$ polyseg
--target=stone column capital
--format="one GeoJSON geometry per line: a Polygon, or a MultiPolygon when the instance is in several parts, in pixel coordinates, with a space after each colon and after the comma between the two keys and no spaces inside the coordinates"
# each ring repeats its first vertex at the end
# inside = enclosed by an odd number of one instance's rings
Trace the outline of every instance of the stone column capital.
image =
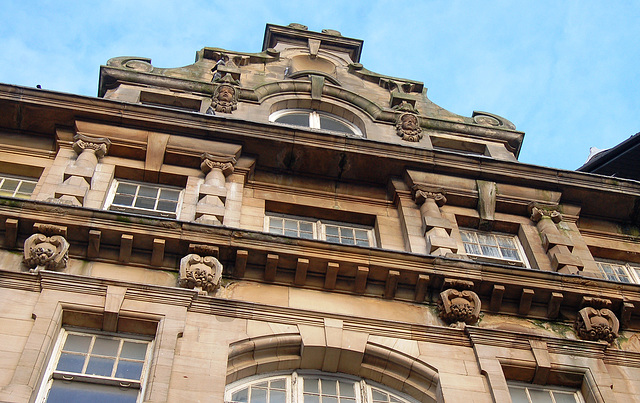
{"type": "Polygon", "coordinates": [[[72,147],[77,154],[81,154],[83,151],[88,150],[94,151],[97,157],[102,157],[107,154],[109,148],[111,144],[110,140],[107,138],[97,138],[86,136],[82,134],[76,134],[74,137],[74,142],[72,147]]]}
{"type": "Polygon", "coordinates": [[[214,155],[207,153],[203,153],[201,156],[201,169],[206,175],[214,169],[219,169],[223,173],[225,177],[233,173],[236,161],[235,157],[221,156],[214,155]]]}
{"type": "Polygon", "coordinates": [[[427,199],[433,199],[438,206],[438,207],[442,207],[445,203],[446,205],[447,200],[443,192],[428,191],[417,189],[415,192],[414,197],[415,201],[418,205],[422,205],[427,199]]]}
{"type": "Polygon", "coordinates": [[[557,210],[549,208],[549,209],[544,208],[537,206],[531,206],[530,209],[531,217],[530,215],[531,220],[537,223],[542,219],[546,217],[551,219],[556,224],[562,221],[563,217],[561,213],[557,210]]]}

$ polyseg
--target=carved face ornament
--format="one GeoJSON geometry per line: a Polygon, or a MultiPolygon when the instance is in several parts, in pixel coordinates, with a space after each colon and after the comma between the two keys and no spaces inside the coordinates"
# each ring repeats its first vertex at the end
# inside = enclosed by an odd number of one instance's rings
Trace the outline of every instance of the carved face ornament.
{"type": "Polygon", "coordinates": [[[235,91],[232,87],[228,86],[221,86],[218,93],[218,100],[222,102],[226,102],[231,103],[234,99],[235,91]]]}
{"type": "Polygon", "coordinates": [[[215,89],[211,107],[215,112],[230,113],[237,108],[237,94],[236,90],[233,86],[226,84],[221,84],[215,89]]]}
{"type": "Polygon", "coordinates": [[[416,142],[420,140],[423,136],[422,132],[422,128],[420,127],[418,118],[416,115],[409,113],[403,113],[398,119],[396,123],[396,131],[398,136],[402,137],[402,139],[407,141],[416,142]]]}

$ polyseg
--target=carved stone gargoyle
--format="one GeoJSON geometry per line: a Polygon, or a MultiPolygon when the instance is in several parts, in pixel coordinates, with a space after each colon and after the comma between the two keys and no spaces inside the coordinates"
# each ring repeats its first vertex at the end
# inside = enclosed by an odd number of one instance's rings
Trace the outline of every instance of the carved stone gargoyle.
{"type": "Polygon", "coordinates": [[[68,256],[69,244],[63,236],[59,235],[54,235],[49,237],[41,233],[35,233],[25,240],[24,247],[24,263],[33,273],[44,269],[49,270],[64,269],[68,261],[68,256]]]}
{"type": "Polygon", "coordinates": [[[611,310],[606,308],[598,309],[591,307],[585,307],[579,311],[575,322],[574,327],[578,335],[581,339],[593,341],[605,341],[609,343],[613,342],[618,337],[619,325],[619,320],[611,310]]]}
{"type": "Polygon", "coordinates": [[[213,256],[202,256],[193,253],[187,255],[181,259],[179,273],[179,284],[181,287],[194,289],[208,293],[213,291],[219,287],[223,268],[222,264],[213,256]]]}
{"type": "Polygon", "coordinates": [[[481,302],[478,296],[475,292],[468,290],[459,291],[451,288],[440,293],[440,300],[438,301],[439,317],[453,327],[464,327],[464,324],[471,325],[475,324],[479,319],[481,306],[481,302]]]}

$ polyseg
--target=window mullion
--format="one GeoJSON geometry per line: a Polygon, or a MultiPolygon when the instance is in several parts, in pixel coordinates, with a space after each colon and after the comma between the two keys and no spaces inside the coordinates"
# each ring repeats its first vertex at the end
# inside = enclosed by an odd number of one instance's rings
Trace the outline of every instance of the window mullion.
{"type": "Polygon", "coordinates": [[[318,113],[316,113],[318,112],[314,110],[309,114],[310,120],[309,119],[310,126],[311,128],[320,129],[320,118],[318,113]]]}
{"type": "Polygon", "coordinates": [[[85,375],[88,364],[90,358],[92,353],[95,342],[96,337],[92,335],[90,343],[82,370],[81,369],[81,374],[85,375]]]}

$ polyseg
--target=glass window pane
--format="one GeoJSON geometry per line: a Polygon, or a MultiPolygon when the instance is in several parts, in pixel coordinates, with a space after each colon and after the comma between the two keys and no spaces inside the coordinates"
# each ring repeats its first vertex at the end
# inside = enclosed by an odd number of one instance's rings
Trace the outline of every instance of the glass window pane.
{"type": "Polygon", "coordinates": [[[496,236],[497,241],[499,246],[506,248],[509,248],[514,249],[515,247],[514,239],[509,237],[503,236],[496,236]]]}
{"type": "Polygon", "coordinates": [[[116,372],[115,377],[120,378],[135,380],[140,380],[141,375],[143,366],[143,362],[134,361],[120,360],[118,364],[116,372]]]}
{"type": "Polygon", "coordinates": [[[340,396],[345,397],[355,397],[354,385],[355,384],[341,381],[339,383],[340,396]]]}
{"type": "Polygon", "coordinates": [[[18,190],[19,193],[27,195],[31,195],[35,189],[36,183],[37,182],[23,181],[19,187],[18,190]]]}
{"type": "Polygon", "coordinates": [[[123,358],[135,359],[140,360],[144,360],[146,355],[147,347],[147,343],[138,343],[134,342],[124,341],[120,357],[123,358]]]}
{"type": "Polygon", "coordinates": [[[481,245],[497,245],[497,243],[495,239],[492,235],[489,234],[477,233],[478,241],[481,245]]]}
{"type": "Polygon", "coordinates": [[[530,388],[528,388],[529,394],[534,403],[553,403],[549,391],[530,388]]]}
{"type": "Polygon", "coordinates": [[[364,240],[368,240],[368,231],[356,229],[355,231],[354,229],[356,239],[364,240]]]}
{"type": "Polygon", "coordinates": [[[175,212],[177,208],[177,203],[173,201],[164,201],[160,200],[157,205],[156,210],[160,211],[169,212],[175,212]]]}
{"type": "Polygon", "coordinates": [[[178,201],[180,193],[180,191],[169,189],[161,189],[160,192],[160,199],[174,201],[178,201]]]}
{"type": "Polygon", "coordinates": [[[119,340],[109,339],[98,337],[95,340],[93,348],[91,354],[93,355],[97,354],[98,355],[105,355],[113,357],[116,357],[120,342],[119,340]]]}
{"type": "Polygon", "coordinates": [[[59,371],[82,373],[82,371],[86,356],[84,355],[62,353],[59,358],[56,370],[59,371]]]}
{"type": "Polygon", "coordinates": [[[283,225],[283,220],[280,218],[270,217],[269,220],[269,225],[270,229],[282,229],[283,225]]]}
{"type": "Polygon", "coordinates": [[[304,403],[319,403],[319,396],[317,395],[309,395],[305,394],[304,397],[304,403]]]}
{"type": "Polygon", "coordinates": [[[553,394],[554,400],[555,398],[556,403],[576,403],[577,401],[575,397],[575,393],[564,392],[554,391],[553,394]]]}
{"type": "Polygon", "coordinates": [[[321,382],[322,394],[325,395],[336,395],[337,393],[337,381],[333,380],[323,379],[321,382]]]}
{"type": "Polygon", "coordinates": [[[309,232],[301,232],[299,236],[301,237],[299,238],[309,239],[313,239],[313,233],[309,232]]]}
{"type": "Polygon", "coordinates": [[[320,115],[320,128],[327,130],[330,130],[345,133],[353,133],[353,130],[348,126],[346,124],[325,115],[320,115]]]}
{"type": "Polygon", "coordinates": [[[87,353],[89,349],[90,344],[92,337],[90,336],[84,336],[80,335],[68,334],[62,351],[79,352],[87,353]]]}
{"type": "Polygon", "coordinates": [[[135,403],[138,396],[138,389],[132,388],[123,388],[115,386],[111,386],[78,382],[67,382],[58,380],[54,380],[52,387],[47,398],[47,403],[63,403],[80,402],[103,403],[135,403]]]}
{"type": "Polygon", "coordinates": [[[251,403],[267,403],[267,390],[265,389],[252,387],[251,390],[251,403]]]}
{"type": "Polygon", "coordinates": [[[509,387],[509,390],[511,397],[513,403],[529,403],[529,400],[526,394],[525,388],[521,388],[509,387]]]}
{"type": "Polygon", "coordinates": [[[4,190],[11,191],[11,193],[17,189],[19,182],[18,180],[7,178],[5,178],[5,179],[0,187],[0,189],[4,190]]]}
{"type": "Polygon", "coordinates": [[[145,209],[153,210],[155,206],[156,200],[157,199],[153,199],[144,197],[138,197],[135,203],[135,207],[145,209]]]}
{"type": "Polygon", "coordinates": [[[500,253],[498,248],[496,247],[481,245],[482,255],[492,257],[500,258],[500,253]]]}
{"type": "Polygon", "coordinates": [[[318,383],[319,380],[316,378],[304,378],[304,392],[318,393],[319,392],[318,383]]]}
{"type": "Polygon", "coordinates": [[[156,187],[146,186],[143,185],[139,186],[138,196],[149,197],[154,198],[154,199],[158,197],[158,188],[156,187]]]}
{"type": "Polygon", "coordinates": [[[387,394],[380,391],[372,388],[372,396],[374,400],[379,401],[386,402],[388,401],[387,396],[387,394]]]}
{"type": "Polygon", "coordinates": [[[311,232],[313,231],[313,227],[312,223],[306,222],[300,222],[300,231],[307,232],[311,232]]]}
{"type": "Polygon", "coordinates": [[[273,390],[270,392],[270,396],[269,403],[285,403],[286,401],[286,393],[283,391],[277,390],[273,390]]]}
{"type": "Polygon", "coordinates": [[[231,398],[233,402],[243,403],[247,403],[248,401],[248,388],[244,388],[244,389],[237,391],[233,393],[231,398]]]}
{"type": "Polygon", "coordinates": [[[113,200],[112,204],[130,207],[133,203],[134,197],[129,195],[124,195],[116,194],[113,200]]]}
{"type": "Polygon", "coordinates": [[[519,253],[514,249],[507,249],[501,248],[501,250],[503,258],[511,260],[520,260],[519,253]]]}
{"type": "Polygon", "coordinates": [[[294,125],[298,126],[309,127],[309,112],[294,112],[292,113],[288,113],[277,118],[275,122],[294,125]]]}
{"type": "Polygon", "coordinates": [[[118,182],[117,193],[122,194],[135,195],[138,186],[136,185],[124,183],[119,183],[118,182]]]}
{"type": "Polygon", "coordinates": [[[296,230],[297,232],[298,226],[298,222],[293,220],[285,220],[285,229],[289,229],[296,230]]]}
{"type": "Polygon", "coordinates": [[[115,359],[106,358],[98,357],[91,357],[87,366],[85,373],[91,375],[107,376],[110,377],[112,373],[113,366],[115,362],[115,359]]]}
{"type": "Polygon", "coordinates": [[[463,242],[467,242],[476,243],[475,234],[471,232],[461,230],[460,233],[463,242]]]}
{"type": "Polygon", "coordinates": [[[467,254],[480,255],[481,255],[480,249],[478,245],[473,244],[469,244],[465,243],[464,246],[465,246],[465,250],[467,254]]]}
{"type": "Polygon", "coordinates": [[[282,389],[282,390],[286,389],[286,383],[285,379],[280,379],[276,380],[272,380],[270,383],[270,388],[275,389],[282,389]]]}
{"type": "Polygon", "coordinates": [[[298,231],[296,230],[285,230],[284,233],[284,235],[292,237],[298,237],[298,231]]]}
{"type": "Polygon", "coordinates": [[[329,235],[333,236],[337,236],[339,235],[339,231],[338,227],[329,225],[328,224],[325,228],[326,233],[329,237],[329,235]]]}
{"type": "Polygon", "coordinates": [[[323,395],[322,399],[322,403],[338,403],[338,398],[333,396],[327,396],[323,395]]]}

